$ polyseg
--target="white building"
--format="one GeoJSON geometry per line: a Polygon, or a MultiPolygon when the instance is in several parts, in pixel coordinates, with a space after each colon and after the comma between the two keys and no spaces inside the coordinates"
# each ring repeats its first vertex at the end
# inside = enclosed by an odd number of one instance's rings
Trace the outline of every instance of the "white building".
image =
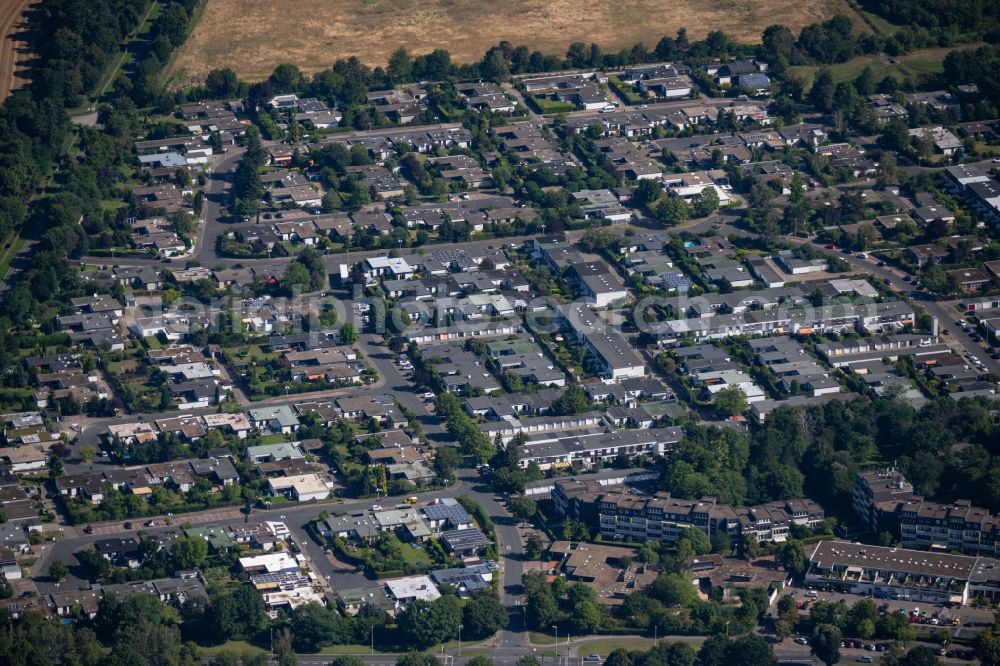
{"type": "Polygon", "coordinates": [[[441,597],[441,594],[428,576],[423,575],[387,580],[385,583],[387,595],[395,602],[397,608],[404,607],[414,600],[433,601],[441,597]]]}

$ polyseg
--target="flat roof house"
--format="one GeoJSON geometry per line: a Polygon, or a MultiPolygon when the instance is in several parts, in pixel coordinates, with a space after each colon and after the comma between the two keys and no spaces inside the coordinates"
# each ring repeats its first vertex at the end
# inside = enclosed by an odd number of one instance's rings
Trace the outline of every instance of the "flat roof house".
{"type": "Polygon", "coordinates": [[[325,499],[330,495],[330,489],[316,473],[291,476],[268,478],[268,489],[273,494],[284,494],[300,502],[325,499]]]}
{"type": "Polygon", "coordinates": [[[413,576],[384,581],[387,595],[393,601],[398,609],[404,607],[414,600],[433,601],[440,598],[441,594],[428,576],[413,576]]]}

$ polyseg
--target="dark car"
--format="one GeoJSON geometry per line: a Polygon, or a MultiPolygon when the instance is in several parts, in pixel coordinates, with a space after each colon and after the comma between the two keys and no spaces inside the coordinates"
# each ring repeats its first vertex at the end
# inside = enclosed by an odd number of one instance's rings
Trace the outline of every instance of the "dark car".
{"type": "Polygon", "coordinates": [[[89,525],[87,525],[83,530],[85,534],[93,534],[94,530],[93,526],[89,525]]]}
{"type": "Polygon", "coordinates": [[[128,521],[123,524],[123,528],[126,529],[132,529],[132,523],[129,521],[128,521]]]}

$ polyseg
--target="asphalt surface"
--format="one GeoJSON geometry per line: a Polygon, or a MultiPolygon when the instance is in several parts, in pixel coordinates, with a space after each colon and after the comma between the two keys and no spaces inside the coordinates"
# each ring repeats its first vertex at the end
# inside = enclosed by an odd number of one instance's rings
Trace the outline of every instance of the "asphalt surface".
{"type": "MultiPolygon", "coordinates": [[[[990,372],[1000,375],[1000,362],[986,356],[981,345],[972,340],[970,336],[954,324],[961,317],[962,313],[945,302],[938,302],[931,294],[918,292],[915,287],[904,279],[904,273],[890,266],[879,267],[877,258],[862,259],[853,254],[849,255],[826,250],[830,254],[835,254],[849,263],[855,273],[865,273],[881,278],[900,296],[913,292],[918,294],[920,298],[907,298],[926,311],[929,315],[938,319],[940,329],[948,329],[949,336],[942,336],[942,342],[949,343],[949,338],[964,350],[968,350],[979,358],[990,372]]],[[[811,239],[789,238],[783,239],[793,244],[808,245],[819,248],[811,239]]]]}

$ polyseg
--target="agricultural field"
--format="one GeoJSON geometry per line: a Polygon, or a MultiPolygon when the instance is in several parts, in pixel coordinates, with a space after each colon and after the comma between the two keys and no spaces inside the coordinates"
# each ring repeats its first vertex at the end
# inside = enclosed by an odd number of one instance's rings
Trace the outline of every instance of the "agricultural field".
{"type": "Polygon", "coordinates": [[[11,92],[28,83],[27,72],[30,57],[30,40],[27,31],[27,13],[36,0],[0,0],[0,102],[11,92]]]}
{"type": "Polygon", "coordinates": [[[785,24],[796,33],[804,25],[820,21],[838,13],[852,14],[846,0],[768,0],[764,3],[741,0],[518,0],[502,3],[479,0],[429,0],[417,3],[400,3],[395,0],[324,0],[318,3],[268,2],[264,0],[208,0],[204,13],[172,65],[170,79],[173,86],[198,81],[212,68],[231,67],[242,77],[251,80],[265,78],[278,63],[293,63],[309,74],[329,66],[338,58],[354,55],[370,65],[385,65],[391,52],[402,45],[415,54],[427,53],[436,48],[447,48],[456,62],[477,62],[488,47],[502,40],[559,55],[573,42],[597,43],[608,52],[642,42],[651,49],[664,34],[673,35],[683,25],[691,39],[702,39],[709,31],[720,29],[740,42],[758,42],[763,28],[775,23],[785,24]]]}

